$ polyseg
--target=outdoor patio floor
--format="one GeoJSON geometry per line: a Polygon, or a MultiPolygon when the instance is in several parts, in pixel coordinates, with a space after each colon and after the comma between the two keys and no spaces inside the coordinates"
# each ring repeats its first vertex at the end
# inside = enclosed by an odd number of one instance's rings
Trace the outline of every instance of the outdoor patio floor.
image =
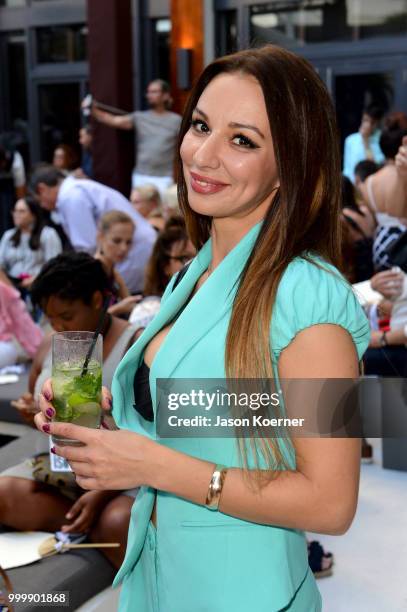
{"type": "Polygon", "coordinates": [[[326,550],[334,553],[335,559],[334,573],[331,577],[320,579],[318,583],[323,599],[323,612],[396,612],[407,611],[407,472],[383,469],[381,465],[381,440],[370,440],[374,445],[374,464],[362,466],[359,501],[356,517],[349,531],[343,536],[315,536],[323,545],[326,550]]]}

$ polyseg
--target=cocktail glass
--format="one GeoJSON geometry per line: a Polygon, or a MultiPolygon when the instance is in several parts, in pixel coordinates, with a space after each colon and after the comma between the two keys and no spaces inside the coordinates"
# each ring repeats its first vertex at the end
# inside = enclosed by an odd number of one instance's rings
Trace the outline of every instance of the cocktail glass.
{"type": "MultiPolygon", "coordinates": [[[[56,412],[55,421],[71,423],[90,428],[99,428],[101,421],[101,401],[103,340],[100,333],[95,343],[87,367],[83,367],[92,344],[94,334],[90,332],[72,332],[55,333],[52,338],[52,371],[53,405],[56,412]]],[[[52,439],[54,443],[61,445],[81,445],[79,441],[53,435],[52,439]]]]}

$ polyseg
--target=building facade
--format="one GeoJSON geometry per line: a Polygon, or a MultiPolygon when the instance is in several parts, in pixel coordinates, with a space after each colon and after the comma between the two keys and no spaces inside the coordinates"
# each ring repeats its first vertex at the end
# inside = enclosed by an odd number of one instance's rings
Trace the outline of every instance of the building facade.
{"type": "MultiPolygon", "coordinates": [[[[262,2],[254,0],[188,0],[192,3],[202,3],[204,39],[204,63],[217,56],[239,49],[271,42],[293,50],[310,60],[327,85],[335,101],[342,137],[358,129],[362,106],[373,101],[386,109],[407,110],[407,0],[278,0],[262,2]]],[[[0,0],[0,133],[11,133],[27,161],[50,160],[53,148],[60,142],[76,143],[78,129],[81,123],[80,102],[88,90],[89,68],[86,43],[88,35],[86,0],[0,0]]],[[[158,77],[170,80],[176,88],[176,70],[170,65],[171,49],[171,25],[177,0],[132,0],[133,57],[133,98],[135,107],[144,108],[144,90],[148,81],[158,77]]],[[[190,44],[194,53],[194,40],[190,44]]]]}
{"type": "Polygon", "coordinates": [[[216,42],[216,54],[222,54],[249,46],[255,46],[269,42],[281,45],[302,55],[312,63],[326,84],[335,101],[342,138],[358,129],[363,105],[375,102],[386,111],[393,109],[407,111],[407,0],[277,0],[264,2],[241,0],[215,0],[216,42]]]}
{"type": "MultiPolygon", "coordinates": [[[[77,146],[77,135],[82,122],[80,104],[89,89],[89,68],[87,48],[88,30],[86,0],[0,0],[0,60],[2,68],[0,72],[0,133],[6,143],[10,142],[22,152],[27,164],[42,160],[51,161],[54,147],[61,142],[77,146]]],[[[134,96],[137,107],[144,108],[143,89],[147,81],[156,76],[169,79],[169,37],[170,33],[169,0],[161,2],[132,0],[134,64],[134,96]]]]}

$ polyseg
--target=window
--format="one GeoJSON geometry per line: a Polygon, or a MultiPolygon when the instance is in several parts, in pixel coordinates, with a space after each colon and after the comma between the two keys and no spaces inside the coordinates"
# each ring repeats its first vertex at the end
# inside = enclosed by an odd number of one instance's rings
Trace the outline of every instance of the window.
{"type": "Polygon", "coordinates": [[[348,14],[347,16],[349,25],[353,30],[356,38],[368,38],[387,35],[398,35],[407,33],[407,0],[388,0],[384,1],[380,0],[348,0],[348,14]]]}
{"type": "Polygon", "coordinates": [[[52,162],[53,152],[56,146],[62,143],[77,147],[80,124],[80,85],[77,81],[70,83],[44,84],[39,86],[39,123],[41,131],[40,135],[41,153],[41,159],[52,162]]]}
{"type": "Polygon", "coordinates": [[[12,123],[21,119],[27,119],[26,77],[26,64],[25,47],[26,39],[24,34],[11,34],[7,36],[8,83],[10,99],[10,112],[12,123]]]}
{"type": "Polygon", "coordinates": [[[19,7],[26,6],[27,3],[26,0],[0,0],[0,7],[5,7],[14,8],[19,7]]]}
{"type": "Polygon", "coordinates": [[[275,2],[251,7],[251,37],[254,44],[262,44],[272,42],[288,46],[303,45],[313,43],[333,41],[352,41],[367,38],[390,35],[398,35],[407,33],[407,0],[328,0],[276,0],[275,2]]]}
{"type": "Polygon", "coordinates": [[[74,62],[87,60],[87,38],[88,30],[86,25],[82,24],[80,25],[68,25],[54,26],[38,28],[36,32],[37,38],[37,63],[74,62]]]}
{"type": "Polygon", "coordinates": [[[168,19],[155,19],[153,22],[152,43],[151,48],[153,51],[153,78],[159,78],[169,82],[170,80],[170,47],[171,21],[168,19]]]}
{"type": "Polygon", "coordinates": [[[394,73],[388,72],[370,72],[366,73],[350,74],[336,76],[334,84],[335,98],[335,102],[339,127],[341,135],[341,142],[343,146],[345,137],[350,134],[358,131],[363,110],[368,105],[373,105],[382,109],[384,113],[388,113],[394,107],[395,95],[395,78],[394,73]]]}
{"type": "Polygon", "coordinates": [[[225,10],[217,12],[216,27],[216,45],[217,55],[221,56],[227,54],[232,53],[238,50],[237,19],[237,10],[225,10]]]}
{"type": "Polygon", "coordinates": [[[23,156],[26,163],[28,162],[28,134],[27,111],[26,66],[26,38],[23,32],[15,32],[4,35],[4,47],[5,53],[2,68],[2,77],[5,90],[5,103],[1,109],[4,113],[6,137],[12,146],[18,149],[23,156]]]}

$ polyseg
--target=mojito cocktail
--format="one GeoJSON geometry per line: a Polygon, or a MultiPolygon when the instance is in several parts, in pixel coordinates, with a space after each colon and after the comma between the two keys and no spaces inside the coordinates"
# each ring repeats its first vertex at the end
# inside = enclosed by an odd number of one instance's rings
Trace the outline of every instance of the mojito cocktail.
{"type": "MultiPolygon", "coordinates": [[[[84,365],[86,356],[92,341],[92,334],[87,332],[64,332],[60,334],[55,334],[53,338],[53,358],[52,373],[53,403],[56,413],[55,420],[61,422],[67,422],[86,427],[99,428],[101,420],[102,356],[102,337],[98,338],[90,360],[85,370],[84,365]]],[[[58,444],[80,444],[76,441],[63,439],[58,436],[53,436],[53,441],[58,444]]]]}

